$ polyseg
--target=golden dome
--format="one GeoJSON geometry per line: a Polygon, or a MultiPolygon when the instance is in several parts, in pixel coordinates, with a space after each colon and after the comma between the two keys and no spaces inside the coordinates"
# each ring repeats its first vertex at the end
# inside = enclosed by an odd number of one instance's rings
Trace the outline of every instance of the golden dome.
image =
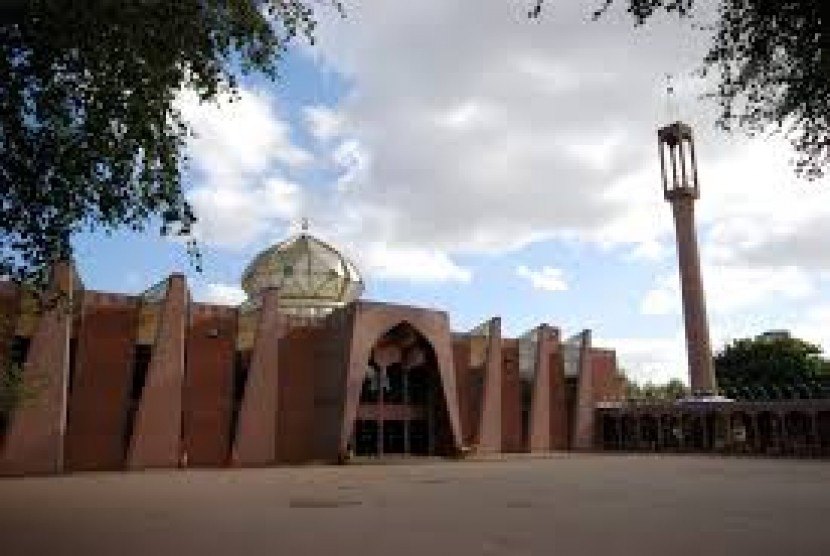
{"type": "Polygon", "coordinates": [[[257,299],[264,288],[275,287],[279,289],[279,304],[283,312],[296,315],[309,316],[323,315],[358,298],[364,290],[363,280],[353,263],[335,248],[304,232],[271,247],[258,254],[243,273],[242,286],[252,301],[257,299]]]}

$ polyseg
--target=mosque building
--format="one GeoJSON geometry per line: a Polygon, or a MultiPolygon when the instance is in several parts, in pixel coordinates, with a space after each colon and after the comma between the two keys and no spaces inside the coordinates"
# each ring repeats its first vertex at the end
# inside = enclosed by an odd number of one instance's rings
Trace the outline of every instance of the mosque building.
{"type": "Polygon", "coordinates": [[[442,310],[361,299],[365,284],[356,266],[337,249],[304,231],[256,255],[241,277],[248,299],[237,307],[192,301],[184,275],[174,273],[139,296],[86,290],[71,262],[53,267],[53,285],[69,302],[42,312],[11,282],[0,282],[0,364],[22,364],[24,383],[35,395],[0,423],[0,475],[47,474],[78,471],[190,467],[237,467],[359,460],[363,458],[435,456],[592,449],[600,437],[594,410],[600,402],[622,397],[623,389],[614,351],[594,347],[587,329],[567,339],[554,327],[543,323],[517,338],[504,338],[498,316],[466,332],[452,332],[449,314],[442,310]]]}
{"type": "Polygon", "coordinates": [[[139,296],[86,290],[71,262],[53,267],[52,291],[61,302],[44,306],[9,282],[0,281],[0,368],[20,365],[26,401],[9,414],[0,413],[0,475],[51,474],[76,471],[190,467],[235,467],[346,461],[363,458],[445,456],[574,450],[730,453],[806,457],[830,457],[830,398],[739,401],[720,396],[714,371],[694,212],[700,194],[692,128],[678,121],[658,129],[662,192],[674,215],[691,396],[680,400],[624,400],[625,380],[617,368],[615,351],[593,347],[588,329],[565,339],[559,329],[543,323],[517,338],[504,338],[498,316],[466,332],[452,332],[449,315],[442,310],[360,299],[365,287],[357,267],[337,249],[304,231],[260,253],[243,273],[242,284],[248,298],[237,307],[192,301],[183,274],[173,274],[139,296]]]}

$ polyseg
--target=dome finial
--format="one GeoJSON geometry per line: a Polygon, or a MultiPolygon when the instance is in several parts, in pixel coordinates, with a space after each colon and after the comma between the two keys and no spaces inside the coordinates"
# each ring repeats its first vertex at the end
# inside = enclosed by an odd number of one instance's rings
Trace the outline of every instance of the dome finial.
{"type": "Polygon", "coordinates": [[[675,95],[674,75],[671,73],[666,73],[666,108],[668,121],[671,123],[678,120],[679,116],[679,112],[677,102],[675,95]]]}
{"type": "Polygon", "coordinates": [[[306,216],[301,219],[301,229],[303,233],[307,233],[309,229],[309,220],[306,216]]]}

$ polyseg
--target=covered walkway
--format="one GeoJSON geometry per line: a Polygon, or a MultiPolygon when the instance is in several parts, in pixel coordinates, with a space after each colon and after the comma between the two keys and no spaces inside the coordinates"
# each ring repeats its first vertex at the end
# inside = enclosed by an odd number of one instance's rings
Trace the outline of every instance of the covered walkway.
{"type": "Polygon", "coordinates": [[[743,454],[806,457],[830,457],[830,400],[793,400],[769,402],[700,402],[688,401],[652,403],[626,403],[604,404],[598,407],[596,446],[603,450],[743,454]]]}

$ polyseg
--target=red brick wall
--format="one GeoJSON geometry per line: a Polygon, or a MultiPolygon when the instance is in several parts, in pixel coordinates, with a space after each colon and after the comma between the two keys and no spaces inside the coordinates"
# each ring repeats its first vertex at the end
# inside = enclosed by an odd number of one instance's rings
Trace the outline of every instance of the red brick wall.
{"type": "Polygon", "coordinates": [[[187,466],[219,466],[227,463],[229,455],[236,328],[236,312],[228,309],[196,305],[191,307],[191,317],[186,342],[186,368],[183,391],[183,449],[187,454],[187,466]]]}
{"type": "Polygon", "coordinates": [[[315,432],[314,411],[314,386],[316,350],[324,334],[317,328],[296,328],[291,330],[280,340],[279,357],[279,373],[276,424],[276,462],[281,463],[300,463],[308,461],[314,457],[314,436],[315,432]]]}
{"type": "MultiPolygon", "coordinates": [[[[73,316],[60,304],[45,312],[38,320],[27,355],[23,380],[26,387],[37,389],[37,403],[31,403],[17,409],[6,433],[3,450],[0,456],[0,474],[14,475],[59,473],[63,470],[65,457],[64,440],[66,417],[70,344],[73,316]]],[[[52,266],[52,290],[65,292],[71,302],[75,284],[73,283],[74,273],[70,265],[64,262],[52,266]]]]}
{"type": "Polygon", "coordinates": [[[565,397],[566,417],[568,425],[568,444],[571,448],[573,444],[573,435],[577,410],[578,392],[578,379],[575,377],[565,378],[565,397]]]}
{"type": "Polygon", "coordinates": [[[458,403],[463,443],[466,447],[476,443],[477,416],[475,410],[472,370],[469,365],[470,359],[470,344],[464,340],[454,340],[453,345],[453,362],[455,371],[458,396],[458,403]]]}
{"type": "Polygon", "coordinates": [[[570,428],[568,414],[568,408],[566,400],[566,390],[562,354],[560,350],[550,354],[550,385],[551,389],[550,396],[550,416],[551,450],[566,450],[569,446],[569,432],[570,428]]]}
{"type": "MultiPolygon", "coordinates": [[[[11,355],[12,342],[19,309],[19,300],[16,289],[10,283],[4,282],[0,282],[0,369],[7,363],[11,355]]],[[[0,453],[5,442],[6,422],[0,420],[0,453]]]]}
{"type": "Polygon", "coordinates": [[[10,355],[12,340],[14,336],[15,327],[18,315],[19,305],[19,300],[16,289],[10,283],[0,283],[0,365],[5,364],[10,355]]]}
{"type": "Polygon", "coordinates": [[[89,292],[85,294],[87,298],[78,329],[75,368],[68,404],[67,425],[65,440],[65,463],[67,470],[110,470],[123,468],[125,447],[124,431],[133,366],[134,344],[137,332],[138,313],[135,303],[123,298],[117,298],[89,292]]]}
{"type": "Polygon", "coordinates": [[[521,388],[518,364],[518,342],[513,341],[503,343],[502,350],[503,367],[502,398],[502,420],[503,452],[520,452],[524,450],[522,443],[521,400],[521,388]]]}
{"type": "Polygon", "coordinates": [[[624,384],[617,372],[616,359],[616,355],[613,350],[601,349],[592,349],[592,355],[593,387],[594,401],[599,402],[605,400],[611,400],[621,398],[624,392],[624,384]]]}

